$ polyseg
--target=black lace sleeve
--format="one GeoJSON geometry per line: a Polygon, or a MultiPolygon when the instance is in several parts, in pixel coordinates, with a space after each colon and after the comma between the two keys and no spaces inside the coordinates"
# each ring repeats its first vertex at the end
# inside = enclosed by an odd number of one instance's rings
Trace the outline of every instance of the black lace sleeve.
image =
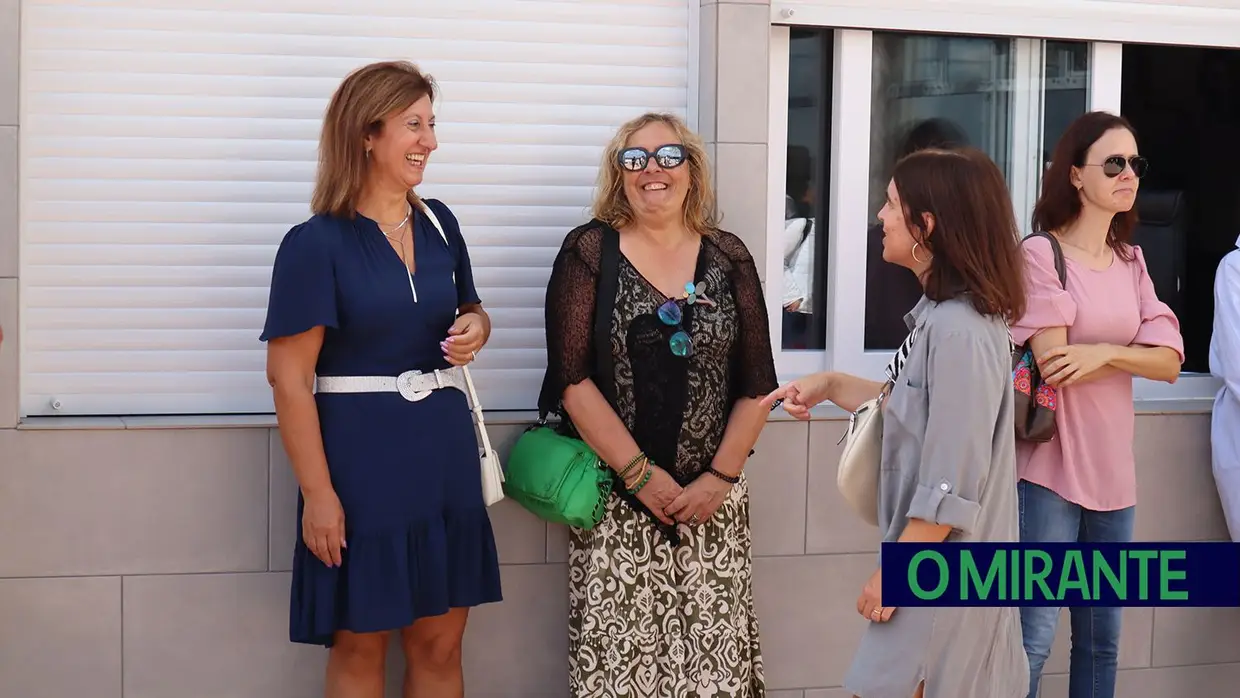
{"type": "Polygon", "coordinates": [[[592,334],[599,258],[601,247],[601,229],[583,226],[568,233],[554,262],[545,299],[545,324],[547,355],[547,369],[539,405],[541,410],[548,413],[558,412],[564,389],[591,377],[593,371],[592,334]]]}
{"type": "Polygon", "coordinates": [[[732,382],[733,399],[762,397],[774,390],[778,385],[769,331],[769,322],[763,290],[754,259],[741,239],[732,233],[719,230],[716,234],[720,249],[732,263],[732,284],[736,302],[739,328],[732,382]]]}

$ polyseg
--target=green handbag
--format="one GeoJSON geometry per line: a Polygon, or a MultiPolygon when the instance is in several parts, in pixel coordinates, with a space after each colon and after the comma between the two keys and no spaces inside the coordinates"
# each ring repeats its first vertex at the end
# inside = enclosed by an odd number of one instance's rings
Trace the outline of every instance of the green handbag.
{"type": "Polygon", "coordinates": [[[590,530],[602,519],[613,484],[612,471],[586,443],[559,433],[549,426],[538,423],[524,432],[508,455],[504,492],[542,520],[590,530]]]}
{"type": "MultiPolygon", "coordinates": [[[[545,422],[549,412],[560,411],[562,387],[547,368],[539,400],[539,421],[520,436],[507,457],[504,489],[506,494],[541,519],[589,530],[603,518],[615,481],[613,472],[585,442],[556,430],[545,422]]],[[[618,283],[619,235],[615,229],[596,219],[585,225],[601,227],[603,233],[599,272],[596,282],[596,300],[593,342],[594,347],[609,347],[612,315],[618,283]]],[[[613,358],[610,351],[595,351],[593,381],[614,408],[613,358]]],[[[564,427],[570,427],[569,419],[563,419],[564,427]]]]}

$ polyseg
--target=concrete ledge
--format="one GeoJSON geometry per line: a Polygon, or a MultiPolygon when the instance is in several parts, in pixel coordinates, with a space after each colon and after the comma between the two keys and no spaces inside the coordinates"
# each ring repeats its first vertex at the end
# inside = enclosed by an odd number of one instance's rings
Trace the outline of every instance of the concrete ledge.
{"type": "MultiPolygon", "coordinates": [[[[94,430],[139,429],[275,428],[277,424],[275,414],[225,415],[203,415],[104,416],[96,417],[31,417],[22,419],[16,427],[21,430],[94,430]]],[[[1171,399],[1147,400],[1137,399],[1134,403],[1137,415],[1208,414],[1212,412],[1213,400],[1205,398],[1191,398],[1179,400],[1171,399]]],[[[509,425],[528,424],[537,420],[537,411],[486,411],[485,416],[488,425],[509,425]]],[[[811,421],[825,421],[848,420],[849,414],[837,406],[819,407],[813,411],[811,421]]],[[[770,415],[769,421],[796,421],[780,408],[770,415]]]]}

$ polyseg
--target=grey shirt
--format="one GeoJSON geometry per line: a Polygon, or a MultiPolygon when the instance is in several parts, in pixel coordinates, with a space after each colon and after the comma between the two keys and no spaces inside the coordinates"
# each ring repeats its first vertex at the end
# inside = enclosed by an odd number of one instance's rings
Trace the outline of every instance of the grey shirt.
{"type": "MultiPolygon", "coordinates": [[[[953,527],[946,541],[1016,542],[1019,536],[1010,334],[1002,318],[979,314],[965,297],[937,303],[923,297],[905,319],[909,328],[918,332],[883,409],[883,442],[878,514],[883,541],[897,541],[911,517],[953,527]]],[[[869,623],[844,686],[863,698],[907,698],[924,679],[926,698],[1024,698],[1030,681],[1017,608],[942,608],[899,608],[888,623],[869,623]]]]}

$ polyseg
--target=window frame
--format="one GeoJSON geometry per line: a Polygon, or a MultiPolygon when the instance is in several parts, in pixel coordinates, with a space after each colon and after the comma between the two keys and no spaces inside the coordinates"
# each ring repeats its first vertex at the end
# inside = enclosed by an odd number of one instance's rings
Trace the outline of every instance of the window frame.
{"type": "MultiPolygon", "coordinates": [[[[829,370],[879,378],[893,350],[869,351],[864,350],[864,306],[866,246],[864,235],[832,235],[836,230],[863,230],[874,214],[868,210],[868,178],[854,176],[869,169],[874,32],[916,30],[953,35],[978,35],[988,28],[987,37],[1014,39],[1016,85],[1041,84],[1045,76],[1045,53],[1047,41],[1088,41],[1090,73],[1086,109],[1119,112],[1121,103],[1123,43],[1097,40],[1115,33],[1095,15],[1100,9],[1094,0],[1075,0],[1077,8],[1065,8],[1060,0],[1049,2],[1060,12],[1078,11],[1085,25],[1069,25],[1076,36],[1060,33],[1029,38],[1026,12],[1046,11],[1044,1],[979,19],[955,17],[956,29],[942,26],[951,16],[943,6],[953,5],[951,12],[963,12],[968,5],[979,11],[983,3],[974,0],[937,3],[927,11],[924,3],[905,0],[882,0],[881,4],[866,0],[847,10],[804,1],[772,3],[769,87],[766,270],[767,288],[778,289],[783,279],[782,244],[786,159],[790,26],[834,30],[828,175],[829,204],[824,227],[829,235],[826,250],[825,348],[820,350],[783,350],[781,322],[769,323],[779,379],[788,380],[818,371],[829,370]],[[933,13],[937,19],[920,27],[909,27],[933,13]]],[[[1027,165],[1013,170],[1013,201],[1022,232],[1027,235],[1038,182],[1038,158],[1031,157],[1041,149],[1044,99],[1042,90],[1017,89],[1014,94],[1012,162],[1027,165]]],[[[1212,400],[1222,382],[1207,373],[1182,373],[1175,385],[1134,378],[1135,400],[1212,400]]],[[[1167,6],[1153,6],[1142,12],[1166,42],[1201,44],[1201,39],[1187,40],[1183,33],[1207,22],[1199,16],[1213,8],[1200,8],[1168,34],[1165,28],[1167,6]]],[[[781,317],[780,293],[767,292],[768,313],[772,319],[781,317]]],[[[1129,31],[1144,43],[1149,43],[1149,28],[1138,27],[1129,31]]],[[[1240,11],[1220,10],[1216,13],[1231,13],[1240,27],[1240,11]]],[[[1233,48],[1240,48],[1240,39],[1232,38],[1233,48]]],[[[831,6],[854,4],[832,1],[831,6]]]]}

